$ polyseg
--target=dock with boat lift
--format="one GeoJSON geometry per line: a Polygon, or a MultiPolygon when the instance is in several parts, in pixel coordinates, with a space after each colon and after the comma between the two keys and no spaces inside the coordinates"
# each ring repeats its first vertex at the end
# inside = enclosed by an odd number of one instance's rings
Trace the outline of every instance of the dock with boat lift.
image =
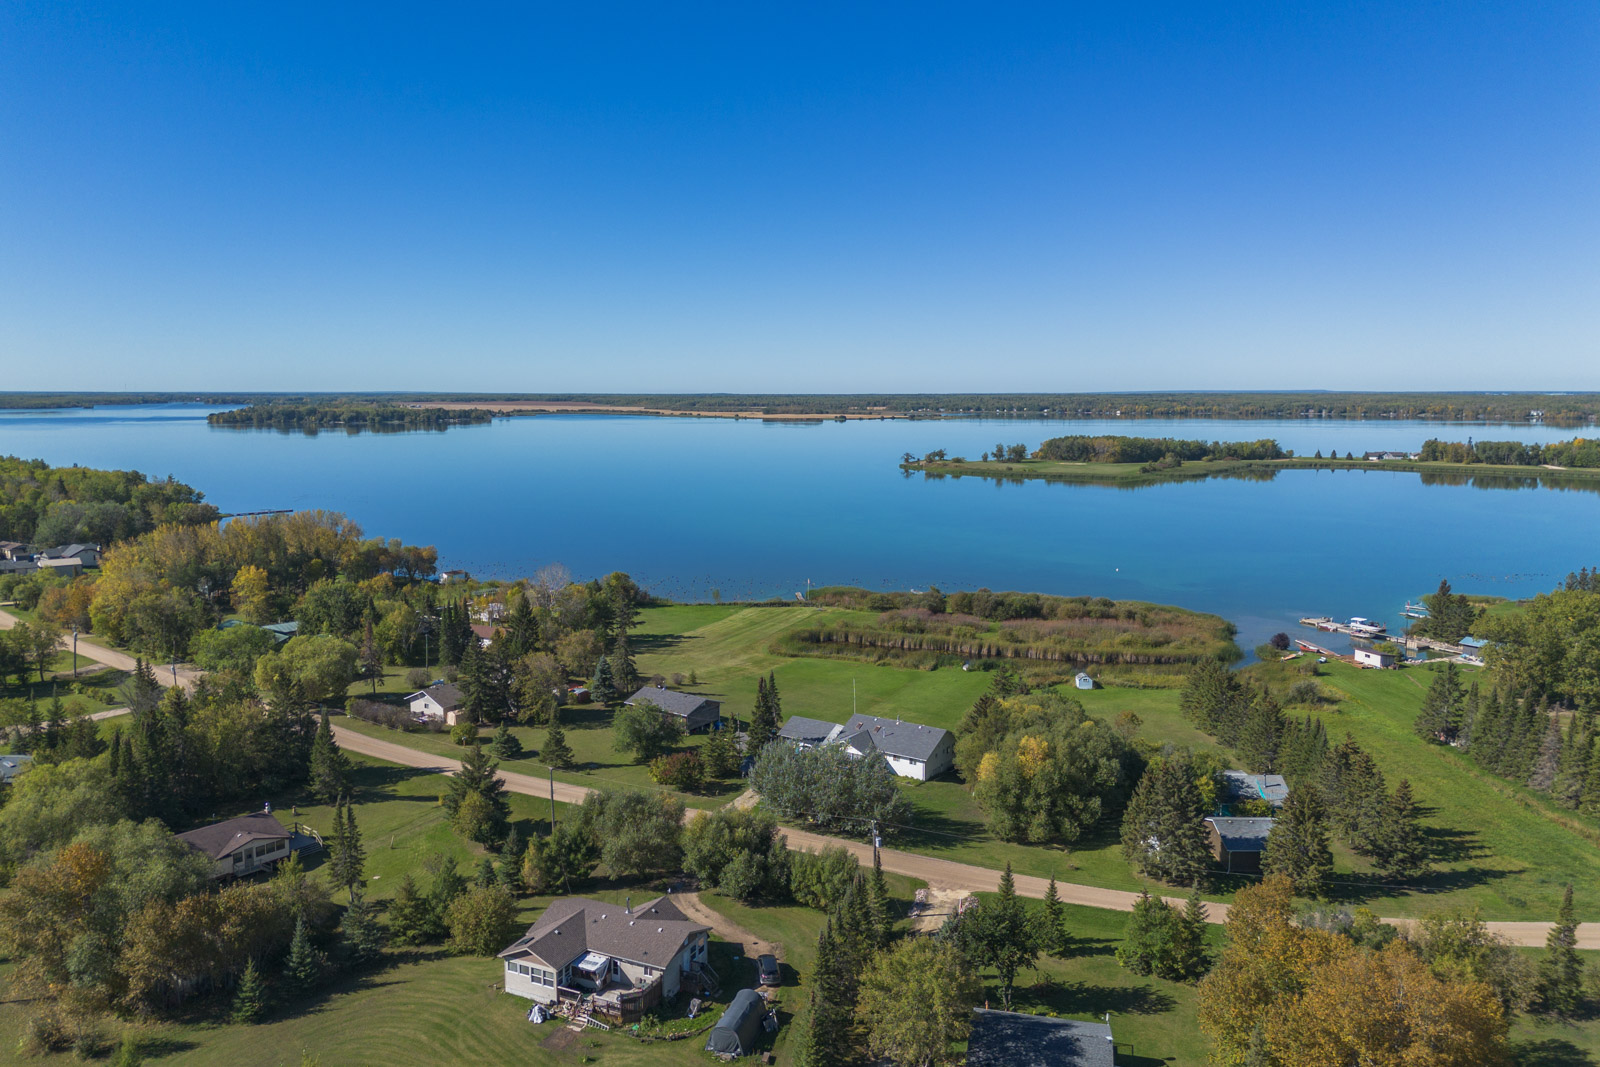
{"type": "Polygon", "coordinates": [[[1363,628],[1351,624],[1363,620],[1352,619],[1350,623],[1339,622],[1330,617],[1317,617],[1298,619],[1300,625],[1332,633],[1338,633],[1357,638],[1376,641],[1395,640],[1387,634],[1385,627],[1363,628]]]}

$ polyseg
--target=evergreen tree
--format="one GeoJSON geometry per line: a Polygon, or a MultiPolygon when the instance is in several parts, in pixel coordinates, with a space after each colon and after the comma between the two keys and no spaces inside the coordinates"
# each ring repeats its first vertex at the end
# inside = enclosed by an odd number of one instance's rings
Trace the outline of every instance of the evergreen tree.
{"type": "Polygon", "coordinates": [[[347,792],[349,767],[348,760],[342,752],[332,734],[328,711],[323,709],[311,749],[308,785],[314,795],[324,803],[333,803],[341,796],[347,792]]]}
{"type": "Polygon", "coordinates": [[[1375,855],[1378,867],[1387,877],[1397,880],[1406,880],[1420,876],[1428,870],[1428,849],[1418,824],[1416,809],[1409,781],[1402,779],[1386,808],[1382,831],[1378,837],[1375,855]]]}
{"type": "Polygon", "coordinates": [[[855,1061],[854,1016],[856,985],[839,951],[832,920],[823,922],[812,970],[813,977],[809,1018],[799,1039],[795,1054],[796,1067],[845,1067],[855,1061]]]}
{"type": "Polygon", "coordinates": [[[381,956],[384,940],[383,930],[377,921],[371,905],[358,897],[353,899],[346,911],[343,920],[343,938],[351,961],[359,966],[373,962],[381,956]]]}
{"type": "Polygon", "coordinates": [[[1063,918],[1062,907],[1055,878],[1051,876],[1044,899],[1043,918],[1043,950],[1050,955],[1060,958],[1065,956],[1068,946],[1068,939],[1063,918]]]}
{"type": "Polygon", "coordinates": [[[439,616],[440,632],[440,662],[454,666],[460,664],[467,648],[476,644],[476,639],[472,632],[467,610],[463,602],[456,600],[447,603],[441,607],[439,616]]]}
{"type": "Polygon", "coordinates": [[[640,686],[640,679],[634,658],[629,647],[628,628],[619,624],[609,660],[617,690],[622,694],[633,694],[640,686]]]}
{"type": "Polygon", "coordinates": [[[508,721],[502,719],[495,732],[489,749],[499,761],[503,762],[521,759],[524,755],[523,749],[519,739],[511,730],[508,721]]]}
{"type": "Polygon", "coordinates": [[[753,756],[759,753],[764,746],[771,741],[776,731],[773,721],[769,691],[766,679],[758,676],[755,705],[750,718],[746,738],[746,751],[753,756]]]}
{"type": "Polygon", "coordinates": [[[1482,710],[1482,699],[1479,683],[1474,679],[1463,702],[1457,741],[1462,749],[1470,751],[1479,727],[1482,710]]]}
{"type": "Polygon", "coordinates": [[[1236,746],[1241,758],[1249,770],[1259,774],[1274,773],[1278,770],[1280,747],[1286,729],[1280,705],[1265,690],[1256,695],[1244,717],[1236,746]]]}
{"type": "Polygon", "coordinates": [[[575,755],[565,739],[559,715],[559,709],[553,709],[545,743],[540,752],[541,759],[549,766],[558,769],[569,768],[575,761],[575,755]]]}
{"type": "Polygon", "coordinates": [[[537,650],[539,641],[539,628],[538,619],[527,590],[523,590],[521,595],[516,596],[506,621],[503,639],[508,647],[508,651],[513,658],[520,658],[537,650]]]}
{"type": "Polygon", "coordinates": [[[1454,663],[1447,662],[1443,670],[1436,673],[1414,722],[1414,729],[1417,735],[1425,740],[1446,743],[1454,741],[1460,730],[1462,694],[1454,663]]]}
{"type": "Polygon", "coordinates": [[[501,885],[515,893],[522,890],[521,868],[525,850],[518,830],[513,825],[507,833],[500,855],[495,879],[501,885]]]}
{"type": "Polygon", "coordinates": [[[353,899],[364,883],[365,853],[356,819],[354,806],[346,801],[343,806],[343,817],[341,821],[339,808],[335,808],[335,822],[339,829],[339,848],[330,865],[335,884],[347,889],[353,899]]]}
{"type": "Polygon", "coordinates": [[[595,673],[590,686],[591,697],[596,702],[608,707],[617,704],[620,700],[611,665],[606,656],[601,656],[596,664],[595,673]]]}
{"type": "Polygon", "coordinates": [[[288,955],[284,964],[284,975],[293,990],[300,995],[308,994],[320,983],[322,972],[322,962],[311,941],[309,933],[303,917],[297,920],[288,955]]]}
{"type": "Polygon", "coordinates": [[[1539,989],[1541,1004],[1546,1011],[1564,1018],[1573,1016],[1582,1008],[1584,999],[1584,984],[1583,963],[1576,950],[1577,923],[1574,910],[1573,887],[1569,884],[1565,889],[1557,919],[1547,938],[1547,955],[1540,965],[1539,989]]]}
{"type": "Polygon", "coordinates": [[[873,868],[867,880],[867,908],[869,916],[869,937],[875,950],[880,950],[889,944],[892,933],[892,922],[889,915],[888,892],[881,864],[879,852],[875,848],[873,868]]]}
{"type": "Polygon", "coordinates": [[[1472,727],[1472,756],[1483,767],[1497,773],[1507,737],[1507,722],[1498,691],[1492,690],[1482,702],[1472,727]]]}
{"type": "Polygon", "coordinates": [[[734,730],[722,729],[712,732],[700,749],[701,758],[708,776],[717,779],[726,779],[734,777],[738,773],[740,762],[739,753],[733,739],[734,730]]]}
{"type": "Polygon", "coordinates": [[[1557,771],[1550,789],[1553,797],[1566,808],[1575,809],[1581,805],[1583,787],[1589,764],[1589,754],[1592,746],[1591,721],[1589,716],[1575,713],[1570,722],[1562,742],[1557,771]]]}
{"type": "Polygon", "coordinates": [[[391,936],[396,943],[404,945],[418,945],[430,940],[433,927],[432,907],[428,898],[419,892],[411,873],[407,872],[403,877],[388,908],[388,917],[391,936]]]}
{"type": "Polygon", "coordinates": [[[1190,671],[1180,698],[1180,708],[1200,729],[1217,736],[1230,747],[1237,743],[1244,710],[1248,706],[1247,695],[1237,677],[1222,664],[1214,660],[1205,660],[1190,671]]]}
{"type": "Polygon", "coordinates": [[[265,1014],[268,1006],[268,993],[266,981],[252,957],[248,962],[236,988],[231,1013],[232,1021],[241,1024],[257,1023],[265,1014]]]}
{"type": "Polygon", "coordinates": [[[970,943],[979,962],[996,970],[1004,1010],[1011,1010],[1015,980],[1019,970],[1035,968],[1042,948],[1043,932],[1037,918],[1016,894],[1011,866],[1008,861],[1001,880],[997,897],[967,916],[970,943]]]}
{"type": "Polygon", "coordinates": [[[374,628],[370,619],[365,624],[363,640],[358,653],[358,664],[361,675],[370,681],[372,694],[376,695],[378,682],[383,676],[383,656],[375,637],[374,628]]]}
{"type": "Polygon", "coordinates": [[[1563,741],[1559,720],[1556,716],[1548,714],[1541,740],[1531,765],[1527,783],[1531,788],[1543,791],[1551,789],[1559,772],[1563,741]]]}
{"type": "Polygon", "coordinates": [[[470,794],[476,794],[486,802],[491,828],[488,837],[496,841],[501,837],[510,814],[509,802],[505,792],[504,780],[497,775],[498,764],[489,755],[480,742],[475,741],[460,763],[460,770],[449,778],[448,789],[443,799],[443,806],[453,820],[463,801],[470,794]]]}
{"type": "Polygon", "coordinates": [[[1173,884],[1188,884],[1207,875],[1212,859],[1203,817],[1206,813],[1198,782],[1201,772],[1185,753],[1154,759],[1141,778],[1129,802],[1122,823],[1123,854],[1145,874],[1173,884]]]}
{"type": "Polygon", "coordinates": [[[1192,890],[1184,910],[1179,916],[1169,946],[1168,957],[1169,971],[1166,976],[1179,981],[1196,981],[1210,970],[1211,958],[1206,946],[1206,911],[1197,883],[1192,890]]]}
{"type": "Polygon", "coordinates": [[[1262,861],[1262,870],[1267,874],[1285,874],[1293,883],[1298,894],[1318,897],[1332,871],[1332,858],[1328,843],[1327,821],[1320,796],[1316,790],[1298,790],[1290,793],[1269,835],[1262,861]]]}
{"type": "Polygon", "coordinates": [[[498,878],[493,858],[486,853],[480,860],[475,872],[474,883],[475,888],[488,888],[497,884],[498,878]]]}
{"type": "Polygon", "coordinates": [[[1125,930],[1124,939],[1114,953],[1121,965],[1138,975],[1165,975],[1171,971],[1170,955],[1173,941],[1180,922],[1178,913],[1161,899],[1143,890],[1134,906],[1125,930]]]}
{"type": "Polygon", "coordinates": [[[767,683],[769,715],[775,732],[782,727],[784,717],[781,706],[781,700],[775,676],[775,671],[769,671],[767,683]]]}
{"type": "Polygon", "coordinates": [[[1306,787],[1315,781],[1328,757],[1329,747],[1325,728],[1321,718],[1307,715],[1302,721],[1288,723],[1282,744],[1280,758],[1280,771],[1292,789],[1306,787]]]}

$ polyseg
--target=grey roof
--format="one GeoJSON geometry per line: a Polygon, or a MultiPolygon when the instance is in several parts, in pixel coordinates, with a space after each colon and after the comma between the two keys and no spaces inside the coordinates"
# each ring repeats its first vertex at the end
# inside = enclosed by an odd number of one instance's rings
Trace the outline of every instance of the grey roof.
{"type": "Polygon", "coordinates": [[[842,730],[841,726],[836,723],[799,716],[792,716],[783,723],[776,736],[786,740],[817,746],[822,744],[836,731],[842,730]]]}
{"type": "Polygon", "coordinates": [[[1211,817],[1206,820],[1214,825],[1225,847],[1231,852],[1259,852],[1264,850],[1271,830],[1275,823],[1274,818],[1252,817],[1211,817]]]}
{"type": "Polygon", "coordinates": [[[75,543],[46,551],[44,555],[50,558],[57,558],[64,559],[76,557],[85,551],[100,552],[100,546],[95,544],[75,543]]]}
{"type": "Polygon", "coordinates": [[[1111,1027],[1104,1022],[1089,1022],[975,1008],[966,1061],[968,1067],[1114,1067],[1115,1055],[1111,1027]]]}
{"type": "Polygon", "coordinates": [[[36,563],[31,560],[13,560],[5,559],[0,561],[0,573],[36,572],[39,568],[36,563]]]}
{"type": "Polygon", "coordinates": [[[555,900],[523,936],[498,954],[504,959],[536,958],[552,969],[559,969],[590,950],[643,965],[664,968],[689,938],[710,928],[688,920],[667,896],[645,902],[627,913],[624,906],[580,897],[555,900]]]}
{"type": "Polygon", "coordinates": [[[408,703],[426,694],[431,697],[443,708],[447,711],[458,708],[462,705],[463,694],[459,687],[451,683],[441,682],[409,695],[406,699],[408,703]]]}
{"type": "Polygon", "coordinates": [[[844,729],[853,736],[849,739],[853,744],[861,732],[867,733],[878,750],[886,754],[926,762],[949,734],[945,729],[868,715],[856,715],[849,720],[844,729]]]}
{"type": "Polygon", "coordinates": [[[256,812],[249,815],[204,826],[175,836],[215,860],[221,859],[248,843],[259,840],[289,839],[290,834],[273,815],[266,812],[256,812]]]}
{"type": "Polygon", "coordinates": [[[643,702],[650,702],[665,712],[677,716],[688,717],[708,704],[720,710],[720,702],[694,694],[685,693],[657,686],[644,686],[625,701],[629,706],[643,702]]]}
{"type": "Polygon", "coordinates": [[[1230,799],[1236,800],[1251,799],[1263,799],[1276,806],[1281,806],[1288,796],[1289,788],[1283,776],[1274,774],[1261,775],[1235,770],[1223,771],[1223,775],[1230,794],[1230,799]]]}
{"type": "Polygon", "coordinates": [[[29,766],[33,756],[25,754],[0,755],[0,783],[8,783],[29,766]]]}

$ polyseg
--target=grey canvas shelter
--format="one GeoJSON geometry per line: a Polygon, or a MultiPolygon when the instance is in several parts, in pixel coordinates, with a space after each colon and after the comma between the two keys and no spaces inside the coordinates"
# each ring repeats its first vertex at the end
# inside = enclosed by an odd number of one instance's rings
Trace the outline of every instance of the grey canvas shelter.
{"type": "Polygon", "coordinates": [[[744,989],[737,994],[716,1025],[710,1032],[705,1051],[726,1055],[741,1056],[753,1054],[761,1032],[762,1022],[767,1010],[765,1002],[754,989],[744,989]]]}
{"type": "Polygon", "coordinates": [[[966,1061],[967,1067],[1115,1067],[1115,1053],[1109,1024],[982,1009],[974,1011],[966,1061]]]}
{"type": "Polygon", "coordinates": [[[696,695],[680,692],[657,686],[647,686],[640,689],[624,702],[628,705],[650,703],[661,709],[665,713],[681,719],[686,730],[691,733],[706,729],[721,721],[720,702],[696,695]]]}

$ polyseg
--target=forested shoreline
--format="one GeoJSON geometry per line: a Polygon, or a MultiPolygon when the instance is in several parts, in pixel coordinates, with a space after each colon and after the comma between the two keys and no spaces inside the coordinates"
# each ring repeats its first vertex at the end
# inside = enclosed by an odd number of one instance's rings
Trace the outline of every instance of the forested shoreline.
{"type": "Polygon", "coordinates": [[[210,426],[234,429],[266,429],[314,434],[324,430],[343,430],[349,433],[374,432],[442,431],[453,426],[478,425],[493,421],[493,413],[483,409],[453,409],[386,404],[368,405],[348,403],[316,404],[262,403],[207,415],[207,421],[210,426]]]}

